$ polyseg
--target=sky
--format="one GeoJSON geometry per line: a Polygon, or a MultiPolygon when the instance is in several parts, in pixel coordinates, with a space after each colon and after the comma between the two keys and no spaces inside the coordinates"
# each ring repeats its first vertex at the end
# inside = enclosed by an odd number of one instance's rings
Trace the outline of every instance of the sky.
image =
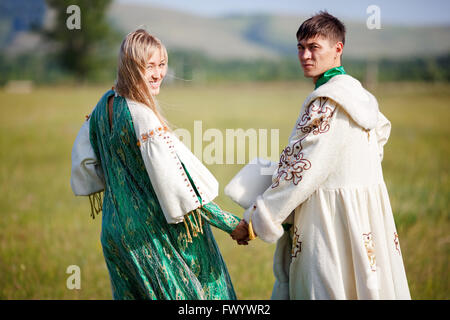
{"type": "Polygon", "coordinates": [[[311,0],[307,1],[301,0],[115,0],[124,3],[132,3],[147,4],[160,7],[176,9],[183,11],[205,16],[212,16],[237,13],[242,14],[269,13],[276,13],[296,15],[309,16],[321,10],[326,9],[330,13],[344,19],[349,19],[357,21],[363,21],[367,20],[370,14],[366,12],[369,5],[377,5],[380,9],[381,22],[392,24],[405,25],[445,25],[450,26],[450,1],[446,0],[343,0],[339,1],[333,0],[311,0]]]}

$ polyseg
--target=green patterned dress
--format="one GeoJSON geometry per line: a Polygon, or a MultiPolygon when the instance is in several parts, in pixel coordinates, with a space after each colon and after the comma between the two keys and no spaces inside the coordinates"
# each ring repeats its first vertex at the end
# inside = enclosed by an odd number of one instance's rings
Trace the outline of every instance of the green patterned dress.
{"type": "Polygon", "coordinates": [[[90,139],[94,150],[101,163],[105,178],[105,188],[103,204],[101,242],[106,263],[109,272],[114,299],[236,299],[234,289],[226,266],[213,236],[210,225],[229,233],[238,225],[240,218],[222,210],[212,202],[185,216],[185,223],[173,224],[167,223],[148,175],[139,149],[131,115],[125,99],[121,97],[115,97],[113,106],[112,129],[109,125],[107,100],[115,92],[110,90],[100,100],[90,117],[90,139]]]}

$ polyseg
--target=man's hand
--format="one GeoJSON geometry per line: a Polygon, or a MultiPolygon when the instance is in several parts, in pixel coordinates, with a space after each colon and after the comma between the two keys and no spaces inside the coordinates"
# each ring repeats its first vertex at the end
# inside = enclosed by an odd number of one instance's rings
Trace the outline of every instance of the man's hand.
{"type": "Polygon", "coordinates": [[[239,223],[237,227],[232,231],[231,236],[233,240],[236,240],[239,245],[247,245],[249,240],[248,225],[247,223],[243,218],[239,223]]]}

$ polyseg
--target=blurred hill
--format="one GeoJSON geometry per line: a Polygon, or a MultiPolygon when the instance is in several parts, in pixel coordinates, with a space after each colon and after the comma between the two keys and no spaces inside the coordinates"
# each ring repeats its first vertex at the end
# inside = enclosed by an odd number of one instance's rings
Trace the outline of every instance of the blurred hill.
{"type": "MultiPolygon", "coordinates": [[[[114,1],[106,12],[106,29],[114,30],[114,38],[107,44],[101,44],[107,38],[105,34],[91,36],[89,52],[89,61],[93,61],[89,74],[83,77],[86,81],[109,82],[115,78],[118,48],[124,35],[140,27],[144,27],[163,41],[169,52],[172,78],[184,84],[185,80],[199,82],[224,81],[271,81],[304,79],[298,64],[295,34],[299,26],[307,17],[274,14],[230,15],[213,17],[197,15],[178,10],[114,1]]],[[[346,71],[359,79],[370,82],[385,81],[450,81],[450,24],[446,26],[405,26],[382,24],[380,30],[368,30],[365,21],[349,21],[342,19],[348,29],[343,59],[346,71]]],[[[45,41],[42,30],[65,30],[65,9],[61,12],[50,10],[43,0],[34,0],[34,6],[29,6],[27,0],[0,0],[0,87],[10,80],[31,80],[37,83],[57,83],[74,80],[75,72],[64,67],[60,61],[67,56],[61,49],[62,40],[73,41],[75,34],[69,32],[57,41],[45,41]]],[[[93,27],[87,18],[98,5],[85,0],[77,0],[82,8],[80,37],[87,37],[93,27]]],[[[83,60],[77,55],[76,62],[83,60]]]]}
{"type": "MultiPolygon", "coordinates": [[[[295,34],[299,26],[307,17],[282,15],[239,15],[215,17],[206,17],[175,10],[136,4],[113,3],[107,12],[110,23],[124,35],[137,28],[143,26],[159,37],[170,50],[178,50],[199,51],[212,58],[221,59],[249,59],[262,58],[275,59],[283,56],[296,54],[296,43],[295,34]]],[[[344,20],[347,30],[345,57],[362,59],[395,58],[442,55],[450,52],[450,26],[409,26],[383,25],[381,30],[368,30],[364,21],[358,22],[344,20]]],[[[12,37],[10,25],[18,24],[7,15],[6,9],[0,16],[0,49],[14,54],[26,51],[39,46],[39,37],[19,29],[12,37]]],[[[54,15],[46,13],[44,24],[51,25],[54,15]]]]}
{"type": "MultiPolygon", "coordinates": [[[[140,26],[144,26],[160,38],[169,49],[199,50],[213,58],[241,58],[245,59],[262,58],[276,58],[287,55],[296,54],[296,43],[295,34],[299,26],[307,17],[272,15],[252,15],[248,16],[238,15],[218,17],[204,17],[169,9],[164,9],[142,5],[132,4],[113,3],[109,10],[109,16],[112,22],[126,33],[140,26]]],[[[420,56],[435,56],[450,52],[450,26],[407,26],[383,25],[381,30],[368,30],[365,21],[359,22],[343,20],[347,28],[345,55],[352,58],[394,58],[420,56]]]]}

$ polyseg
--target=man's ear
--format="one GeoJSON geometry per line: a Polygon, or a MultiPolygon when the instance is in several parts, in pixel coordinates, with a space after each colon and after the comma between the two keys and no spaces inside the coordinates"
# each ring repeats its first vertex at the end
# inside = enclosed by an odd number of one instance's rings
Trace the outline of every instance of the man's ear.
{"type": "Polygon", "coordinates": [[[336,57],[341,57],[343,52],[343,48],[344,46],[342,42],[338,41],[335,46],[336,50],[336,57]]]}

